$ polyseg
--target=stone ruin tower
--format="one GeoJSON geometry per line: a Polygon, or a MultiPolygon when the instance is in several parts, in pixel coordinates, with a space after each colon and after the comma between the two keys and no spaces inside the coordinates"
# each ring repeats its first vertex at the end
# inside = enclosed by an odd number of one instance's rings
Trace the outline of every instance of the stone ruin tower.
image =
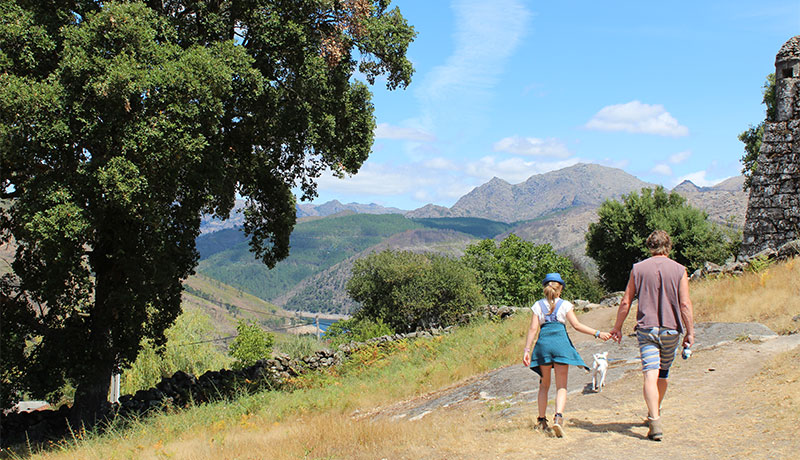
{"type": "Polygon", "coordinates": [[[777,249],[785,243],[800,238],[800,34],[788,40],[780,49],[776,57],[776,120],[765,120],[763,138],[757,161],[757,170],[753,173],[740,255],[750,256],[768,248],[777,249]]]}

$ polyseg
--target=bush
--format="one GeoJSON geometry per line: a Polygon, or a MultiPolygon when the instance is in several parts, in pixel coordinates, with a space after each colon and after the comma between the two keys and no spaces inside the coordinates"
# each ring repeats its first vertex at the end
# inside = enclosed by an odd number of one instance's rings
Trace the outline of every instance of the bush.
{"type": "Polygon", "coordinates": [[[556,253],[549,244],[536,245],[511,234],[498,245],[494,240],[487,239],[467,247],[466,252],[461,261],[476,272],[479,285],[488,301],[493,304],[527,306],[543,296],[541,281],[547,273],[556,272],[560,273],[566,282],[566,287],[563,293],[564,298],[579,298],[597,302],[603,295],[603,289],[587,275],[578,270],[569,259],[556,253]]]}
{"type": "Polygon", "coordinates": [[[632,265],[650,256],[644,242],[652,231],[658,229],[665,230],[672,239],[672,249],[670,257],[688,268],[691,273],[706,262],[723,263],[736,245],[734,232],[726,232],[719,226],[708,221],[706,213],[687,204],[685,199],[676,193],[668,193],[660,186],[655,189],[642,189],[641,195],[634,192],[623,196],[623,201],[606,200],[598,211],[599,221],[591,224],[586,235],[587,253],[597,263],[603,286],[610,290],[622,290],[626,286],[632,265]]]}
{"type": "Polygon", "coordinates": [[[301,335],[293,334],[283,334],[281,337],[277,338],[274,347],[276,351],[287,355],[294,359],[298,359],[309,356],[321,349],[321,343],[317,340],[315,336],[308,334],[301,335]]]}
{"type": "Polygon", "coordinates": [[[355,342],[364,342],[372,338],[387,335],[392,335],[396,332],[380,319],[374,321],[367,318],[352,318],[350,319],[337,321],[329,326],[324,335],[334,347],[344,343],[355,342]]]}
{"type": "Polygon", "coordinates": [[[407,332],[422,328],[441,327],[454,324],[466,313],[471,311],[485,300],[481,293],[473,272],[458,260],[439,255],[387,250],[379,253],[374,253],[355,262],[352,272],[353,276],[347,284],[347,293],[361,305],[355,316],[360,319],[379,320],[398,332],[407,332]]]}
{"type": "Polygon", "coordinates": [[[255,364],[256,361],[270,357],[274,339],[273,335],[263,330],[257,323],[253,322],[248,323],[243,320],[239,320],[237,327],[237,335],[229,347],[229,355],[235,359],[233,366],[237,370],[255,364]]]}

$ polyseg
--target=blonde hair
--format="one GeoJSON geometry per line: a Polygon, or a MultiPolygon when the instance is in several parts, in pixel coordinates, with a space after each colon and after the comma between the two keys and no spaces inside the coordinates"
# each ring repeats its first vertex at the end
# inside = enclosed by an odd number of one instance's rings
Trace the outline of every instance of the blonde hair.
{"type": "Polygon", "coordinates": [[[550,310],[548,314],[552,314],[555,308],[555,302],[560,296],[564,287],[559,283],[555,281],[551,281],[544,285],[544,293],[545,297],[550,305],[550,310]]]}

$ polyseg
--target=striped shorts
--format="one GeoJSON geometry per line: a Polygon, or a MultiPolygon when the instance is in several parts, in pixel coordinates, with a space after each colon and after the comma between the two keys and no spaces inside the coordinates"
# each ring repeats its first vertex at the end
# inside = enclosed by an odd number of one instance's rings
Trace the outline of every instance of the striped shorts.
{"type": "Polygon", "coordinates": [[[639,346],[643,371],[654,370],[660,369],[659,378],[667,378],[670,367],[674,359],[680,340],[680,334],[677,330],[666,328],[655,327],[647,328],[637,329],[637,338],[639,346]]]}

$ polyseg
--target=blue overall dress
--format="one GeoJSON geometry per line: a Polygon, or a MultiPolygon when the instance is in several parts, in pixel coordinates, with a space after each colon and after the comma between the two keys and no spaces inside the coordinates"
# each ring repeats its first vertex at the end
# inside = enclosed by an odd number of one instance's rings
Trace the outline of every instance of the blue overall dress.
{"type": "MultiPolygon", "coordinates": [[[[552,314],[546,314],[544,322],[540,327],[539,335],[531,356],[530,369],[542,376],[540,366],[556,363],[579,366],[588,371],[589,369],[573,345],[567,333],[565,324],[558,321],[557,314],[563,302],[562,298],[558,299],[552,314]]],[[[541,299],[542,312],[549,311],[546,300],[541,299]]]]}

